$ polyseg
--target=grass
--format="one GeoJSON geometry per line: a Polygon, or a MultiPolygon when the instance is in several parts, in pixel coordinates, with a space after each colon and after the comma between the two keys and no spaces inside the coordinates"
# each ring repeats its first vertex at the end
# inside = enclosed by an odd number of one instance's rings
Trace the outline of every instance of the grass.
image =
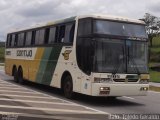
{"type": "Polygon", "coordinates": [[[160,47],[160,37],[154,37],[152,43],[154,48],[155,47],[160,47]]]}
{"type": "MultiPolygon", "coordinates": [[[[151,52],[151,57],[150,61],[149,66],[150,67],[154,66],[156,64],[160,64],[160,37],[157,37],[153,38],[153,39],[152,43],[153,41],[153,46],[150,48],[151,52]]],[[[149,72],[150,72],[150,81],[155,82],[159,82],[160,84],[160,72],[152,70],[151,68],[149,72]]]]}
{"type": "Polygon", "coordinates": [[[160,53],[160,46],[158,47],[152,47],[151,50],[152,53],[160,53]]]}
{"type": "Polygon", "coordinates": [[[150,73],[150,81],[152,82],[156,82],[160,83],[160,72],[151,70],[149,71],[150,73]]]}

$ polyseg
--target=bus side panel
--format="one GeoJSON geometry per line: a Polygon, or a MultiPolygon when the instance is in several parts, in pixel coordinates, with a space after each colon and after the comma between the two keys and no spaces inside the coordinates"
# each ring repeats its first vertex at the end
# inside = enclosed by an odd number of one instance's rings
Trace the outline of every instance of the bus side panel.
{"type": "Polygon", "coordinates": [[[5,62],[5,73],[11,76],[12,74],[12,70],[13,64],[11,63],[11,59],[7,59],[6,57],[5,62]]]}
{"type": "Polygon", "coordinates": [[[35,60],[30,61],[30,64],[28,64],[29,66],[28,65],[29,69],[28,67],[29,71],[29,80],[33,81],[31,82],[36,82],[36,78],[37,74],[40,64],[41,59],[43,54],[44,54],[44,48],[37,48],[36,53],[34,59],[35,60]]]}
{"type": "Polygon", "coordinates": [[[54,72],[55,68],[57,64],[58,59],[62,48],[62,45],[56,45],[56,46],[45,48],[44,52],[42,56],[38,70],[36,77],[36,82],[41,84],[50,85],[52,78],[52,76],[54,72]]]}

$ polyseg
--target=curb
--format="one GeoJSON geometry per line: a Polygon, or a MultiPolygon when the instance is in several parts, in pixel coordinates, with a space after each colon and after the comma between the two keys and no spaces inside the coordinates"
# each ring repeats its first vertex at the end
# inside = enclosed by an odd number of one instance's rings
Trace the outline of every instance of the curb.
{"type": "Polygon", "coordinates": [[[149,90],[153,91],[160,92],[160,87],[155,86],[151,85],[149,86],[149,90]]]}

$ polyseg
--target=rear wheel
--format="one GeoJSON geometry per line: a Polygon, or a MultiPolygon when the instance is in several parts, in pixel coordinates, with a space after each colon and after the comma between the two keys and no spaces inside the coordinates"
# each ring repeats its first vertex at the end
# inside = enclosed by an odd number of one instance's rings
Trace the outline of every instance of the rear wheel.
{"type": "Polygon", "coordinates": [[[18,72],[16,68],[14,68],[13,73],[14,81],[18,83],[18,72]]]}
{"type": "Polygon", "coordinates": [[[73,97],[73,85],[71,76],[66,76],[64,80],[63,89],[65,97],[70,99],[71,98],[73,97]]]}
{"type": "Polygon", "coordinates": [[[22,68],[19,68],[18,73],[18,81],[20,84],[24,84],[23,73],[22,68]]]}

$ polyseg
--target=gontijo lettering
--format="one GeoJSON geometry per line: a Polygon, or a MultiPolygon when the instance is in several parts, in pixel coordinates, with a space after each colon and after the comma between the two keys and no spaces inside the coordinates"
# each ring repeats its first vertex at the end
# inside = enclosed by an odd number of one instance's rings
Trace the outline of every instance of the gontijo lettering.
{"type": "Polygon", "coordinates": [[[17,56],[30,57],[32,57],[32,50],[17,50],[17,56]]]}

